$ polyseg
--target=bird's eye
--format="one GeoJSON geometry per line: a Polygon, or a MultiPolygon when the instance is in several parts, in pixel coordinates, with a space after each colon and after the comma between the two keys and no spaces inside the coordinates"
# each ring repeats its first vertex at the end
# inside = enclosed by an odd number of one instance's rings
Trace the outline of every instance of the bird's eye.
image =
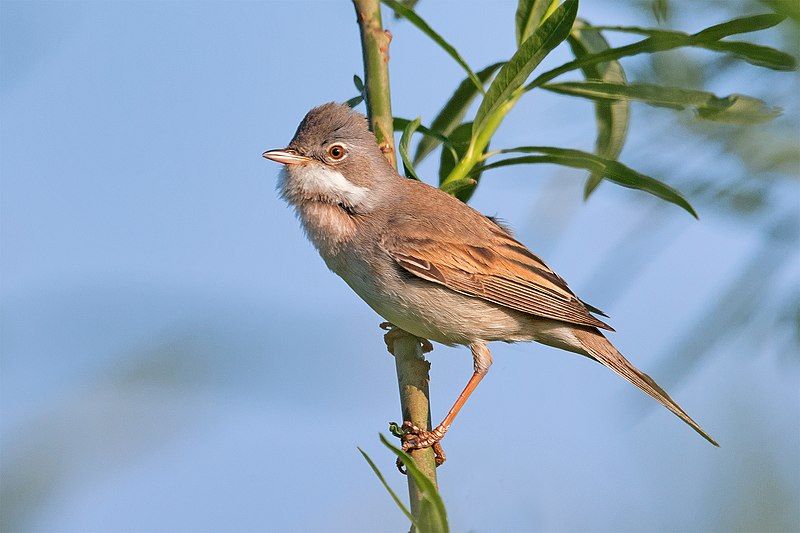
{"type": "Polygon", "coordinates": [[[332,159],[337,160],[342,159],[345,155],[345,150],[343,146],[335,144],[328,148],[328,154],[332,159]]]}

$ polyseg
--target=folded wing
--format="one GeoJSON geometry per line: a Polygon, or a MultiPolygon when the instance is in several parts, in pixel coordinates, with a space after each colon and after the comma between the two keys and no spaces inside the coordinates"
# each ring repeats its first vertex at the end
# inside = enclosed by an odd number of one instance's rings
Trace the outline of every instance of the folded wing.
{"type": "Polygon", "coordinates": [[[406,271],[421,278],[447,287],[456,292],[486,300],[509,308],[540,317],[558,320],[573,324],[597,327],[614,331],[610,326],[593,316],[587,307],[545,263],[500,227],[485,218],[485,226],[479,228],[484,235],[480,239],[451,234],[442,229],[410,220],[403,221],[404,228],[400,228],[391,235],[404,235],[405,237],[388,237],[381,241],[381,247],[406,271]]]}

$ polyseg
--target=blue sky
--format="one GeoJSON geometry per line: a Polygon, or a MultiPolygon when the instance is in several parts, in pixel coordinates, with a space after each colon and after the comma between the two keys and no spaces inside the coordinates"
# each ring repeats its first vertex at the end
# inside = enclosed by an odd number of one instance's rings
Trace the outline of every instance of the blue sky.
{"type": "MultiPolygon", "coordinates": [[[[402,492],[404,482],[376,438],[399,415],[394,368],[377,327],[380,319],[328,271],[274,191],[277,168],[260,157],[262,150],[285,146],[305,112],[315,104],[353,97],[352,75],[362,70],[355,16],[348,2],[1,2],[1,216],[2,478],[4,523],[29,531],[398,531],[405,522],[355,449],[365,448],[402,492]]],[[[664,371],[677,338],[697,320],[760,242],[759,231],[702,210],[700,223],[639,193],[604,185],[588,204],[581,203],[582,172],[544,166],[487,172],[472,204],[510,222],[521,240],[542,255],[582,297],[608,312],[617,331],[612,339],[634,362],[667,384],[672,394],[723,446],[716,450],[615,375],[581,358],[536,345],[496,345],[494,367],[444,442],[449,460],[439,474],[454,531],[745,530],[761,518],[778,527],[797,525],[798,462],[797,366],[774,357],[782,339],[769,338],[742,354],[734,333],[683,380],[673,379],[664,371]],[[634,276],[602,274],[606,258],[637,230],[654,232],[628,261],[642,264],[634,276]]],[[[389,20],[394,113],[429,121],[463,76],[458,66],[408,24],[389,20]]],[[[741,172],[739,161],[708,152],[673,126],[672,112],[633,107],[632,138],[621,160],[647,172],[671,172],[679,180],[698,172],[741,172]]],[[[512,54],[514,2],[421,2],[419,11],[477,68],[512,54]]],[[[595,132],[591,105],[548,93],[526,96],[498,133],[494,146],[541,144],[591,149],[595,132]]],[[[468,350],[437,347],[431,355],[433,417],[441,418],[472,370],[468,350]]],[[[723,94],[746,90],[756,75],[763,84],[786,84],[775,105],[797,110],[797,77],[751,68],[719,89],[723,94]]],[[[652,23],[642,12],[597,0],[582,3],[581,14],[597,23],[652,23]]],[[[433,177],[433,158],[418,170],[433,177]]],[[[569,57],[561,48],[546,65],[569,57]]],[[[796,263],[780,280],[796,279],[796,263]]]]}

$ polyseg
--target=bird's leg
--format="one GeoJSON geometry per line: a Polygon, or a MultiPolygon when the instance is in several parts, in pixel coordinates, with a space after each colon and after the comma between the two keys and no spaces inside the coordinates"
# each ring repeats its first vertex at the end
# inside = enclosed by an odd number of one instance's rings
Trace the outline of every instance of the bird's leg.
{"type": "Polygon", "coordinates": [[[425,448],[433,446],[436,453],[437,466],[442,464],[446,458],[439,443],[449,429],[458,413],[486,374],[492,363],[492,356],[487,346],[483,343],[474,343],[469,346],[473,354],[474,372],[467,384],[442,422],[431,431],[425,431],[408,421],[404,422],[402,426],[405,435],[401,438],[403,451],[406,451],[425,448]]]}
{"type": "MultiPolygon", "coordinates": [[[[404,331],[389,322],[383,322],[378,326],[387,332],[384,336],[385,343],[390,354],[394,355],[394,342],[399,337],[406,334],[404,331]]],[[[434,348],[428,339],[419,339],[422,347],[423,354],[431,352],[434,348]]]]}

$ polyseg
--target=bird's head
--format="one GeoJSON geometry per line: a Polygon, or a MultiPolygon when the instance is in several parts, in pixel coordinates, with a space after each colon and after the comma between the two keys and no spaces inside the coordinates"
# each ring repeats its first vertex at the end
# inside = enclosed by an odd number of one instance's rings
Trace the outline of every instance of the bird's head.
{"type": "Polygon", "coordinates": [[[383,155],[365,117],[343,104],[329,103],[314,108],[304,117],[287,148],[263,152],[264,157],[284,165],[278,185],[282,195],[289,203],[296,204],[306,201],[318,201],[343,205],[356,210],[368,210],[375,202],[381,182],[396,178],[396,173],[383,155]]]}

